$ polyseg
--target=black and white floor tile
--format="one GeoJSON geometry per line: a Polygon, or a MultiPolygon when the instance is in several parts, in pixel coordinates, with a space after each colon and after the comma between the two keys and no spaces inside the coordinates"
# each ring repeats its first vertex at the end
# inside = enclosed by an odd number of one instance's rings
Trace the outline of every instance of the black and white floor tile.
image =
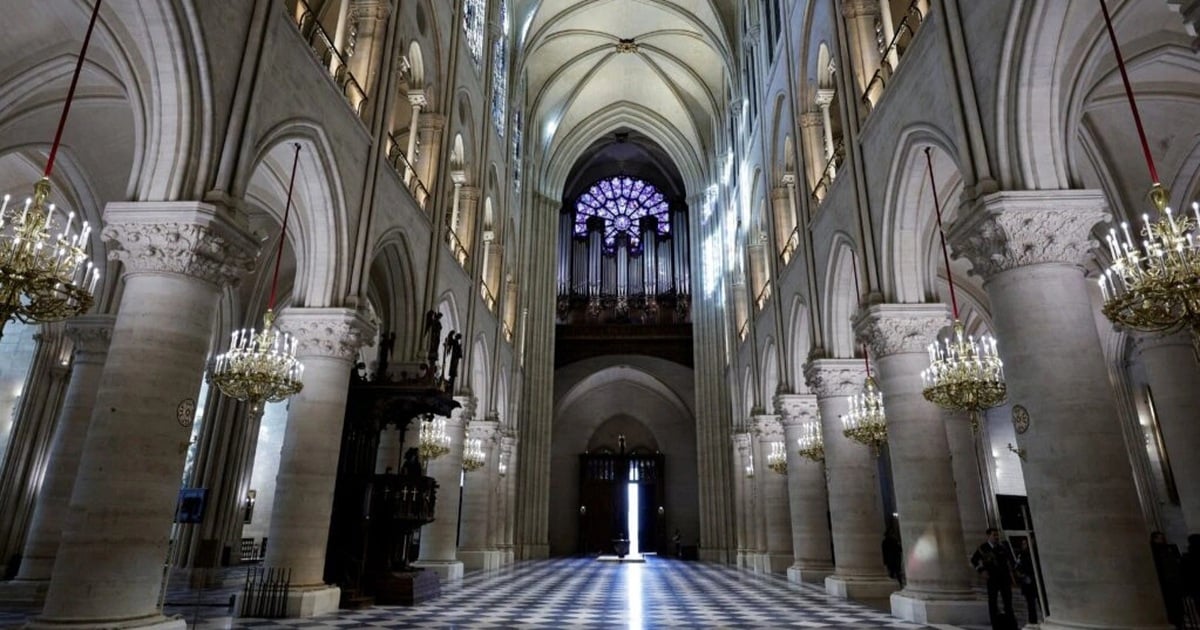
{"type": "MultiPolygon", "coordinates": [[[[166,614],[179,615],[200,630],[227,628],[283,629],[390,628],[657,628],[835,628],[839,629],[922,628],[856,603],[829,597],[816,587],[791,584],[781,577],[757,575],[724,566],[650,558],[646,564],[618,564],[579,558],[526,562],[495,571],[468,574],[458,585],[443,586],[442,597],[415,607],[374,607],[315,618],[274,620],[231,618],[227,602],[240,586],[241,571],[227,573],[224,587],[199,593],[175,586],[168,591],[166,614]]],[[[35,610],[0,612],[0,627],[19,627],[35,610]]]]}

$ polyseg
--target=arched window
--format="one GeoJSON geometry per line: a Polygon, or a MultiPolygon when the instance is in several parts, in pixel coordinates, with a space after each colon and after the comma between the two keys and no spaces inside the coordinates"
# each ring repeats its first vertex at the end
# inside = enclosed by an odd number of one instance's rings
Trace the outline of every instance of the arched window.
{"type": "Polygon", "coordinates": [[[474,63],[478,66],[481,58],[483,43],[483,35],[486,12],[486,0],[464,0],[463,23],[466,45],[474,63]]]}
{"type": "Polygon", "coordinates": [[[492,73],[492,98],[491,107],[493,120],[498,134],[502,139],[505,133],[507,96],[507,52],[508,26],[507,4],[506,0],[501,0],[498,13],[500,28],[493,45],[492,73]]]}
{"type": "Polygon", "coordinates": [[[588,217],[599,217],[605,220],[604,242],[607,249],[615,248],[617,235],[623,233],[628,235],[631,249],[640,248],[640,235],[639,218],[650,216],[658,218],[658,233],[664,235],[669,233],[669,206],[663,194],[647,181],[627,176],[615,176],[600,180],[591,186],[588,191],[580,196],[576,203],[575,234],[586,237],[588,217]]]}

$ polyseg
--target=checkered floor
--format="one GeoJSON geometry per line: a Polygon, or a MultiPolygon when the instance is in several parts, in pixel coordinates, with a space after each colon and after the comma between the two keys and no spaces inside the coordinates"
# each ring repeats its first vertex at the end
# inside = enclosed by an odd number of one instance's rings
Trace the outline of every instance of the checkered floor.
{"type": "MultiPolygon", "coordinates": [[[[308,629],[366,627],[391,628],[644,628],[656,627],[729,628],[836,628],[840,629],[923,628],[852,602],[829,597],[815,587],[794,585],[779,577],[755,575],[724,566],[650,558],[646,564],[617,564],[579,558],[526,562],[493,572],[468,574],[459,585],[444,586],[442,597],[415,607],[376,607],[309,619],[263,620],[230,618],[228,609],[220,605],[236,589],[240,572],[230,574],[225,588],[199,593],[171,589],[166,613],[182,615],[190,625],[203,630],[222,628],[303,628],[308,629]],[[201,601],[202,606],[178,605],[201,601]]],[[[0,627],[18,626],[32,611],[0,613],[0,627]]]]}

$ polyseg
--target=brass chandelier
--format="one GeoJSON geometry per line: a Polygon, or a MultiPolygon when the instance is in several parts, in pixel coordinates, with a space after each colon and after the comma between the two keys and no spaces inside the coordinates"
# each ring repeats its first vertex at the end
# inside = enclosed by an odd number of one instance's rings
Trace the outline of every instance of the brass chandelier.
{"type": "Polygon", "coordinates": [[[463,470],[467,472],[471,472],[482,468],[486,462],[486,454],[483,448],[483,441],[478,438],[470,438],[465,441],[462,465],[463,470]]]}
{"type": "Polygon", "coordinates": [[[873,454],[878,455],[882,447],[887,441],[886,418],[883,403],[883,398],[870,371],[868,362],[867,375],[863,390],[851,398],[849,412],[842,417],[843,425],[843,434],[850,439],[870,447],[873,454]]]}
{"type": "Polygon", "coordinates": [[[1177,217],[1168,205],[1170,193],[1160,182],[1106,2],[1100,0],[1103,14],[1152,183],[1148,197],[1158,216],[1153,222],[1148,214],[1142,214],[1143,226],[1138,240],[1131,234],[1129,224],[1122,221],[1120,236],[1114,228],[1106,237],[1112,261],[1099,280],[1104,302],[1102,313],[1114,323],[1138,331],[1171,333],[1186,328],[1190,331],[1196,355],[1200,361],[1200,232],[1200,203],[1192,203],[1194,219],[1181,212],[1177,217]]]}
{"type": "Polygon", "coordinates": [[[950,337],[934,341],[928,347],[931,365],[921,373],[924,384],[923,397],[945,409],[969,412],[973,431],[978,431],[980,411],[1000,405],[1005,399],[1007,391],[1002,362],[999,357],[995,338],[986,334],[978,338],[966,335],[959,314],[952,271],[950,267],[939,202],[932,166],[931,148],[926,147],[925,151],[943,257],[946,268],[953,313],[953,331],[950,337]]]}
{"type": "Polygon", "coordinates": [[[815,462],[819,462],[824,460],[824,453],[823,438],[820,423],[815,421],[804,424],[802,437],[798,438],[797,444],[799,448],[798,452],[800,456],[815,462]]]}
{"type": "Polygon", "coordinates": [[[263,403],[281,401],[301,391],[302,387],[303,364],[295,357],[297,345],[295,338],[274,328],[274,312],[279,272],[290,212],[300,146],[296,144],[291,176],[267,309],[263,317],[263,326],[261,332],[253,328],[236,330],[232,333],[229,350],[217,356],[209,378],[226,396],[250,403],[252,411],[261,412],[263,403]]]}
{"type": "Polygon", "coordinates": [[[781,442],[770,442],[771,449],[767,456],[767,462],[768,468],[781,475],[786,475],[788,470],[786,450],[785,444],[781,442]]]}
{"type": "Polygon", "coordinates": [[[427,462],[438,458],[450,452],[450,437],[446,431],[446,419],[428,414],[421,423],[419,431],[418,453],[422,462],[427,462]]]}
{"type": "Polygon", "coordinates": [[[54,204],[48,202],[51,190],[50,179],[86,53],[98,16],[101,3],[97,0],[77,60],[43,176],[35,185],[33,197],[10,207],[10,196],[6,195],[0,205],[0,333],[11,318],[24,323],[39,323],[63,320],[84,313],[93,305],[93,294],[99,278],[99,268],[89,261],[86,249],[91,230],[87,221],[80,220],[76,227],[74,212],[57,212],[54,204]]]}

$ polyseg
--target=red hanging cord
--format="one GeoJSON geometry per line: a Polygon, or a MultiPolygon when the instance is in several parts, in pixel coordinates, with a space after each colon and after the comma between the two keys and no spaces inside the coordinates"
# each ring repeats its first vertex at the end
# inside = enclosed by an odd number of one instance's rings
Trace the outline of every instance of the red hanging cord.
{"type": "Polygon", "coordinates": [[[931,148],[926,146],[925,151],[930,182],[936,214],[942,252],[944,260],[952,303],[953,318],[958,321],[959,313],[955,290],[945,237],[939,200],[932,165],[931,148]]]}
{"type": "Polygon", "coordinates": [[[62,136],[76,89],[84,60],[99,13],[101,0],[96,0],[80,53],[79,53],[63,109],[46,165],[43,177],[48,179],[51,175],[62,136]]]}
{"type": "Polygon", "coordinates": [[[1157,186],[1160,182],[1137,105],[1132,87],[1127,72],[1124,60],[1116,36],[1107,4],[1104,0],[1100,0],[1101,6],[1106,27],[1116,58],[1126,94],[1134,120],[1152,182],[1157,186]]]}
{"type": "Polygon", "coordinates": [[[285,242],[295,180],[296,176],[299,154],[301,146],[298,142],[295,146],[295,151],[288,191],[284,217],[277,251],[271,289],[268,304],[268,311],[273,310],[275,304],[279,273],[285,242]]]}

